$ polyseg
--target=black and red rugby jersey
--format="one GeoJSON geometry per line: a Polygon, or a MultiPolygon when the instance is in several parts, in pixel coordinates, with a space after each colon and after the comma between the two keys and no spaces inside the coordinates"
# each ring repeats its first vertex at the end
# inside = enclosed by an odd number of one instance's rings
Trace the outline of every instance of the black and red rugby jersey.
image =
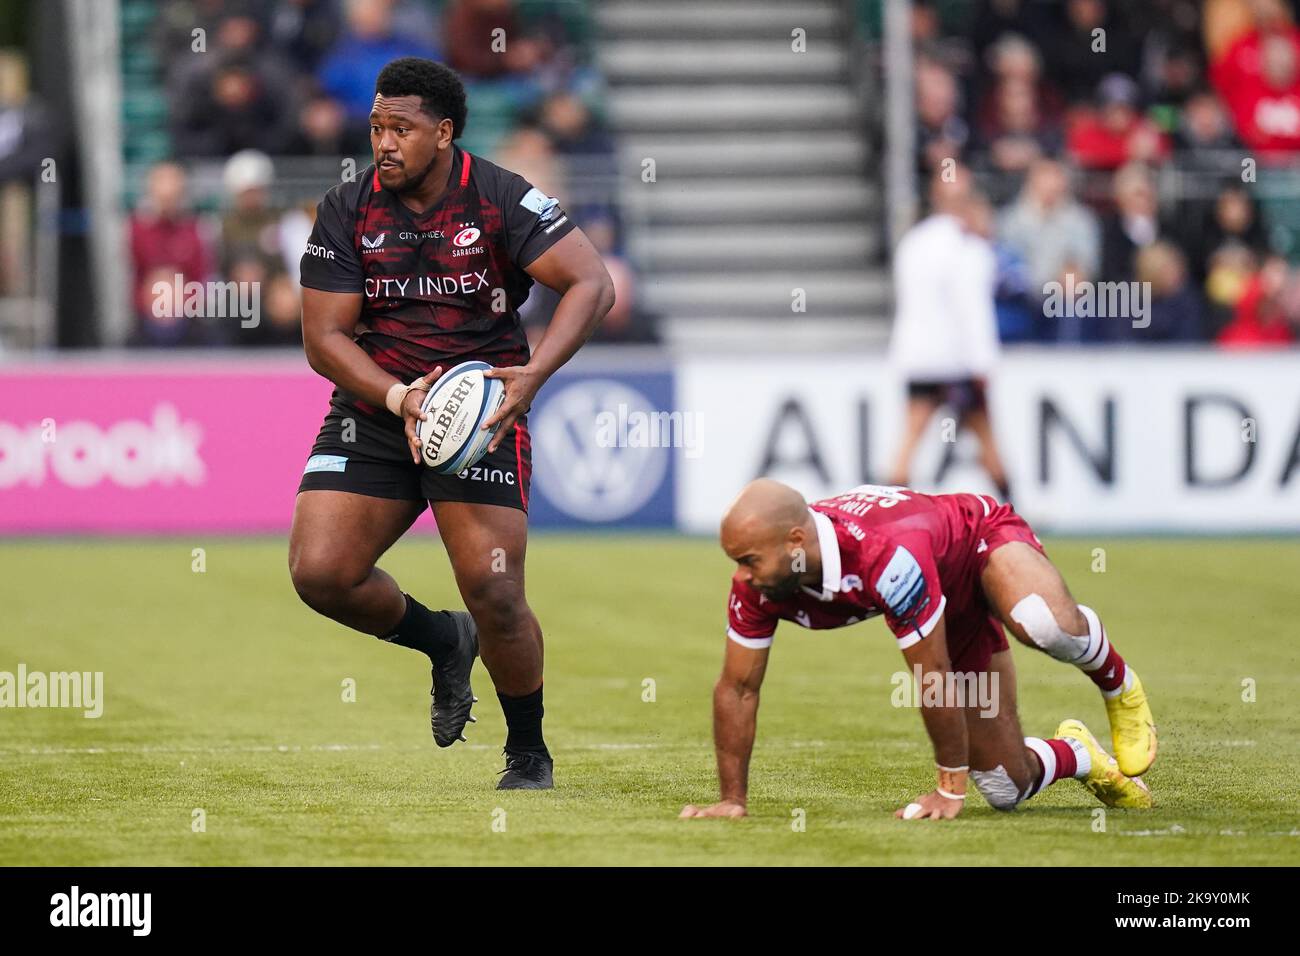
{"type": "Polygon", "coordinates": [[[301,260],[301,285],[321,291],[364,294],[361,315],[354,338],[379,366],[406,382],[439,366],[475,359],[499,366],[526,364],[530,353],[518,312],[534,281],[523,269],[576,226],[558,204],[520,176],[455,146],[449,188],[440,200],[421,216],[380,185],[374,164],[355,180],[332,187],[319,205],[315,225],[301,260]]]}

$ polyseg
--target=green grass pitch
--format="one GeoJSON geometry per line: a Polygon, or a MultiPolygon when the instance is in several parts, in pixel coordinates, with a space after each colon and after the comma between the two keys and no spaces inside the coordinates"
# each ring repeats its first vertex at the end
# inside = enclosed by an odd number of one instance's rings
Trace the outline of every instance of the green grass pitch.
{"type": "MultiPolygon", "coordinates": [[[[1098,608],[1115,643],[1144,678],[1161,732],[1160,758],[1147,776],[1159,805],[1152,811],[1106,811],[1077,784],[1064,780],[1010,814],[995,813],[978,797],[951,823],[902,823],[891,811],[932,786],[931,753],[917,712],[890,706],[890,676],[904,664],[880,620],[838,631],[809,632],[782,624],[764,688],[747,820],[678,821],[682,804],[716,799],[709,696],[720,663],[729,564],[712,541],[658,536],[534,536],[529,553],[529,593],[547,640],[547,737],[557,758],[556,791],[500,794],[493,789],[505,727],[485,672],[476,667],[477,715],[467,743],[438,751],[428,729],[428,669],[416,653],[355,634],[308,611],[290,589],[282,540],[236,538],[0,543],[0,669],[103,671],[106,703],[98,721],[67,710],[0,709],[0,865],[400,864],[1265,865],[1299,863],[1300,645],[1296,622],[1300,543],[1281,540],[1056,540],[1047,545],[1078,598],[1098,608]],[[206,571],[191,570],[195,547],[205,548],[206,571]],[[1105,548],[1105,573],[1091,570],[1097,547],[1105,548]],[[343,700],[348,678],[355,680],[356,702],[343,700]]],[[[1049,735],[1063,716],[1079,716],[1107,740],[1101,698],[1078,672],[1017,646],[1021,718],[1027,733],[1049,735]]],[[[459,605],[446,560],[435,537],[409,535],[381,563],[430,607],[459,605]]]]}

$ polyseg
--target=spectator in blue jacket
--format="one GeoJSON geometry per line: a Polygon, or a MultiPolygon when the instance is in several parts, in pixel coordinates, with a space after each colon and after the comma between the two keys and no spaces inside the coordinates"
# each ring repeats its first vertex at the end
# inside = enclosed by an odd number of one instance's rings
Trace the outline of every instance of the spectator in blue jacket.
{"type": "Polygon", "coordinates": [[[395,59],[406,56],[440,59],[432,34],[418,35],[404,34],[394,29],[392,0],[348,0],[346,10],[347,24],[340,38],[321,64],[318,77],[321,88],[342,104],[350,121],[363,122],[369,115],[374,101],[374,80],[385,65],[395,59]]]}
{"type": "Polygon", "coordinates": [[[1136,255],[1136,275],[1139,283],[1149,283],[1150,326],[1143,328],[1129,327],[1127,337],[1133,343],[1151,343],[1196,342],[1204,339],[1202,302],[1197,290],[1190,280],[1185,258],[1177,246],[1166,240],[1157,240],[1139,250],[1136,255]]]}

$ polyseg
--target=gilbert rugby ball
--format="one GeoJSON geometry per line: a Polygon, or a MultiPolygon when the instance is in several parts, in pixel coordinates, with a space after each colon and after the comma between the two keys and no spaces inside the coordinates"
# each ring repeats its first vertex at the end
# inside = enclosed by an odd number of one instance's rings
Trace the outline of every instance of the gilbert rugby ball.
{"type": "Polygon", "coordinates": [[[426,396],[420,408],[430,417],[416,422],[416,433],[420,443],[424,463],[435,472],[441,474],[457,474],[475,464],[484,454],[497,429],[482,430],[481,425],[498,410],[504,398],[504,385],[500,380],[484,377],[483,372],[493,367],[481,361],[469,361],[454,367],[440,377],[426,396]]]}

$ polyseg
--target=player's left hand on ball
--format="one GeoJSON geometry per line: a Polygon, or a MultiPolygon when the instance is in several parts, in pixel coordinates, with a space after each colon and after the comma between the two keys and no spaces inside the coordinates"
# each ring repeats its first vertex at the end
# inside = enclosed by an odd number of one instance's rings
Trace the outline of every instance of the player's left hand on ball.
{"type": "Polygon", "coordinates": [[[894,815],[897,819],[914,820],[939,819],[953,819],[961,812],[964,801],[951,799],[933,791],[916,798],[913,802],[897,810],[894,815]]]}
{"type": "Polygon", "coordinates": [[[484,372],[484,377],[500,379],[503,383],[505,392],[502,402],[495,414],[488,418],[481,427],[485,431],[501,423],[487,449],[488,454],[495,452],[518,418],[527,413],[535,396],[543,381],[539,373],[529,366],[513,366],[490,369],[484,372]]]}
{"type": "Polygon", "coordinates": [[[742,804],[731,801],[722,801],[711,806],[701,807],[690,805],[685,806],[679,815],[679,819],[714,817],[735,818],[747,816],[746,807],[742,804]]]}

